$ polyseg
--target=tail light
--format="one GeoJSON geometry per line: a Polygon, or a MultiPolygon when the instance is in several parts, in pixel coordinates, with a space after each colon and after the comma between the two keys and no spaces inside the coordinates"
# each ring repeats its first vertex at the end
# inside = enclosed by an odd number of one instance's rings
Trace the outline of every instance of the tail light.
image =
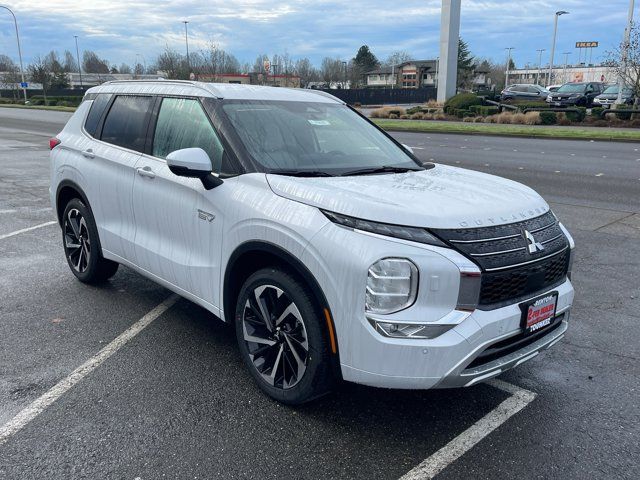
{"type": "Polygon", "coordinates": [[[61,140],[55,137],[51,137],[49,141],[49,146],[50,150],[51,150],[61,143],[61,140]]]}

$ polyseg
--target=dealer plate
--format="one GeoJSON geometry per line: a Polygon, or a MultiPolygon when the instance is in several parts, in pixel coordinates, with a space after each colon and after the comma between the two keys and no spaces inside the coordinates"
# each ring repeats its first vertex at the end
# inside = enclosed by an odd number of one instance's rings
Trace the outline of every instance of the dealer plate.
{"type": "Polygon", "coordinates": [[[520,305],[523,315],[521,325],[526,333],[533,333],[553,323],[555,317],[558,297],[558,292],[552,292],[524,303],[520,305]]]}

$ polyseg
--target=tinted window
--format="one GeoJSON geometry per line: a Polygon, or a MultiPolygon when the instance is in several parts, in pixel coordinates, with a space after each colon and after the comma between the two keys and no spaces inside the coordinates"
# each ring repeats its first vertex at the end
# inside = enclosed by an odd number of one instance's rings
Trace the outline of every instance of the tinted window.
{"type": "Polygon", "coordinates": [[[112,96],[111,94],[98,94],[94,100],[85,121],[85,128],[86,132],[92,136],[96,136],[96,130],[103,113],[109,102],[112,96]]]}
{"type": "Polygon", "coordinates": [[[206,151],[212,161],[214,171],[219,172],[221,167],[223,151],[223,147],[199,102],[193,99],[165,98],[162,102],[154,135],[153,150],[153,155],[160,158],[165,158],[171,152],[185,148],[199,147],[206,151]]]}
{"type": "Polygon", "coordinates": [[[105,120],[101,138],[103,141],[138,151],[143,151],[147,127],[147,114],[151,107],[153,101],[153,97],[129,96],[117,96],[105,120]]]}

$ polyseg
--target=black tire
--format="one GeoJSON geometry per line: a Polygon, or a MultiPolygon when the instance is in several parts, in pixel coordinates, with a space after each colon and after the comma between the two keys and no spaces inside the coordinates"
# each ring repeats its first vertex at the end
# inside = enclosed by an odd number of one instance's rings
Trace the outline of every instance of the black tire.
{"type": "Polygon", "coordinates": [[[268,395],[277,401],[290,405],[298,405],[312,400],[329,392],[335,381],[331,366],[328,340],[322,316],[306,284],[290,273],[275,267],[259,270],[250,276],[240,290],[235,315],[236,336],[243,361],[259,387],[268,395]],[[303,374],[298,375],[301,369],[299,360],[304,359],[303,374]],[[245,331],[249,337],[260,342],[245,340],[245,331]],[[306,337],[307,351],[305,355],[303,337],[306,337]],[[269,319],[268,323],[263,320],[265,311],[269,319]],[[283,319],[276,325],[278,318],[283,319]],[[266,341],[274,343],[269,346],[266,341]],[[270,363],[276,366],[269,368],[270,363]]]}
{"type": "Polygon", "coordinates": [[[73,274],[82,282],[92,284],[104,282],[113,276],[117,271],[119,264],[106,259],[102,255],[97,228],[91,211],[79,198],[73,198],[66,206],[61,220],[63,245],[67,262],[73,274]]]}

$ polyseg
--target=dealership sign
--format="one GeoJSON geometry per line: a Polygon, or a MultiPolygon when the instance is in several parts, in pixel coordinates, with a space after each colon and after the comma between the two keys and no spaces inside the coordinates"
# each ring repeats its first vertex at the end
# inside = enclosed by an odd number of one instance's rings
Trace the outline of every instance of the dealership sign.
{"type": "Polygon", "coordinates": [[[598,48],[599,44],[600,43],[596,41],[592,41],[590,42],[576,42],[576,48],[580,49],[581,48],[598,48]]]}

